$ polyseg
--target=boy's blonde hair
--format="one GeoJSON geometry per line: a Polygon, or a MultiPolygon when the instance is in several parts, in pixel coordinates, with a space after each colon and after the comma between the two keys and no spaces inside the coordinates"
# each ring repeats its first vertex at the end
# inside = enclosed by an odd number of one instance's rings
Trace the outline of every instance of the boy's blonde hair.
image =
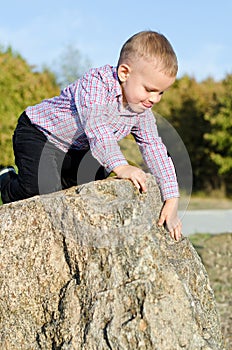
{"type": "Polygon", "coordinates": [[[131,64],[132,62],[136,62],[139,58],[143,58],[149,61],[153,60],[156,65],[160,67],[160,71],[161,71],[171,77],[175,77],[177,73],[178,69],[178,64],[176,55],[170,43],[165,36],[156,32],[152,31],[143,31],[134,35],[125,42],[120,52],[120,58],[119,56],[118,66],[123,63],[127,64],[131,64]]]}

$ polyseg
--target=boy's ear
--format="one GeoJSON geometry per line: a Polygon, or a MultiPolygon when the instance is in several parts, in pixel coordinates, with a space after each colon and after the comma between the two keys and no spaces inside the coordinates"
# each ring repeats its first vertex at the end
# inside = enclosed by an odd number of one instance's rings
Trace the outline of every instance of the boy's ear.
{"type": "Polygon", "coordinates": [[[118,71],[118,75],[119,79],[121,82],[125,82],[129,76],[129,75],[131,71],[131,69],[129,65],[125,64],[121,64],[120,66],[119,64],[118,71]]]}

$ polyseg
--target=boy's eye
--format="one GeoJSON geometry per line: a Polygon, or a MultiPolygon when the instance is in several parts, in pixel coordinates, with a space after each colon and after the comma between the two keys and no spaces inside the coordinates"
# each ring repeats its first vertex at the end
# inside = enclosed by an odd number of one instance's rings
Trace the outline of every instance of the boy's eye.
{"type": "MultiPolygon", "coordinates": [[[[145,87],[146,92],[150,93],[153,92],[154,92],[154,93],[158,91],[145,87]]],[[[164,91],[162,91],[158,94],[160,95],[163,95],[164,91]]]]}

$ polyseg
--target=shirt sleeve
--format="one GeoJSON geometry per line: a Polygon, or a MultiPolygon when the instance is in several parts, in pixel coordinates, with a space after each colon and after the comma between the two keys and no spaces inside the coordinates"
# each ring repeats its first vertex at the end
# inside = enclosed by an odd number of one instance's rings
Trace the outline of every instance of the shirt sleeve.
{"type": "Polygon", "coordinates": [[[96,158],[101,165],[104,166],[107,172],[111,172],[116,166],[128,164],[120,149],[119,145],[110,125],[110,117],[111,119],[109,104],[110,104],[107,84],[105,84],[99,76],[87,76],[80,80],[80,84],[75,97],[77,109],[81,123],[88,140],[91,152],[94,158],[96,158]]]}
{"type": "Polygon", "coordinates": [[[150,111],[144,115],[139,117],[137,125],[132,129],[132,133],[139,147],[142,154],[144,160],[147,166],[150,171],[155,177],[158,185],[159,185],[162,197],[164,201],[168,199],[173,198],[179,197],[179,189],[175,170],[174,165],[170,156],[168,156],[167,150],[160,137],[159,137],[155,118],[152,112],[150,111]]]}

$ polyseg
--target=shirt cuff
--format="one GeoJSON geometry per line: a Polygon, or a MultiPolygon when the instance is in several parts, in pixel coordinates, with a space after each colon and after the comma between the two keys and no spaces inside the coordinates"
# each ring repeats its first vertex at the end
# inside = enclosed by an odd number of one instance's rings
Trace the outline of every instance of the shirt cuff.
{"type": "Polygon", "coordinates": [[[174,182],[166,182],[160,183],[160,189],[163,202],[164,201],[166,201],[168,199],[175,198],[179,198],[180,196],[178,184],[175,180],[174,182]]]}
{"type": "Polygon", "coordinates": [[[124,157],[124,159],[122,158],[114,157],[116,158],[112,157],[111,157],[109,161],[105,162],[103,165],[107,172],[109,173],[113,171],[113,169],[119,166],[124,165],[128,165],[128,163],[124,157]]]}

